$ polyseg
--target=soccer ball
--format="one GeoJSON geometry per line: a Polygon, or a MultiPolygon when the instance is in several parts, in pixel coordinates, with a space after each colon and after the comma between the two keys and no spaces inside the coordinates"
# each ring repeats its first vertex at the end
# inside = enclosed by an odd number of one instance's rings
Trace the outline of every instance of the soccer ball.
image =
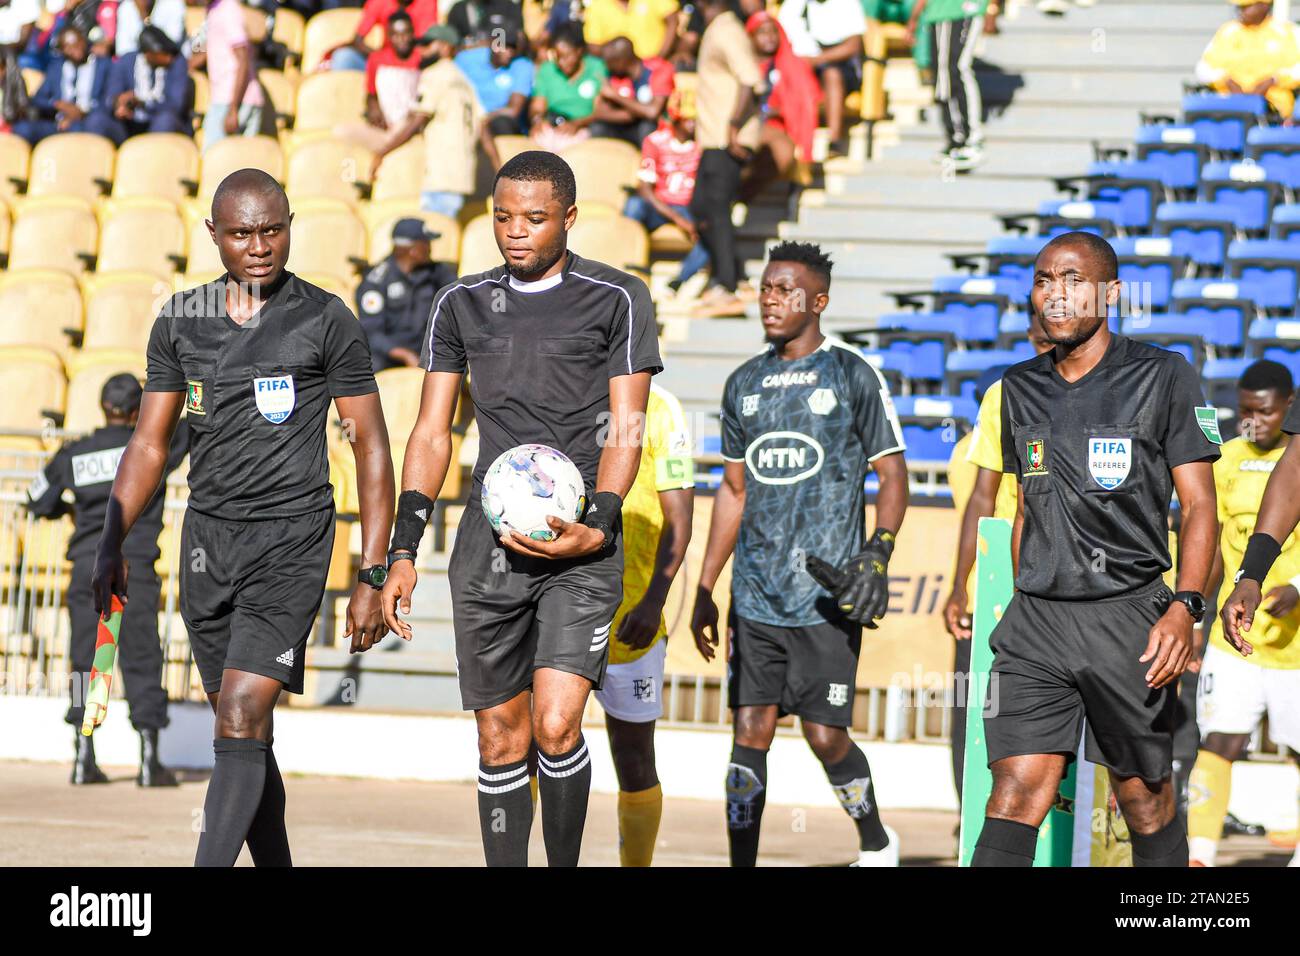
{"type": "Polygon", "coordinates": [[[553,515],[571,523],[581,516],[585,503],[585,489],[582,477],[574,463],[567,456],[553,448],[540,444],[524,444],[504,452],[489,466],[482,483],[481,502],[485,515],[499,536],[512,530],[538,541],[551,541],[557,536],[547,523],[547,517],[553,515]]]}

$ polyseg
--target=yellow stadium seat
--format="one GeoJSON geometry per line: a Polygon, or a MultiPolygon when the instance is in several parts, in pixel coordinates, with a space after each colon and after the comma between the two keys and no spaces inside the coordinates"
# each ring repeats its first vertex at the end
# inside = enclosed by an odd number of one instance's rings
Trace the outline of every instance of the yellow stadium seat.
{"type": "Polygon", "coordinates": [[[320,129],[329,129],[339,122],[361,119],[365,112],[366,102],[365,72],[353,70],[344,70],[310,75],[305,77],[298,89],[295,105],[295,133],[320,129]]]}
{"type": "Polygon", "coordinates": [[[163,284],[154,276],[142,274],[107,277],[84,292],[85,312],[84,332],[81,347],[83,352],[108,348],[122,348],[144,353],[152,325],[163,303],[172,291],[170,281],[163,284]]]}
{"type": "Polygon", "coordinates": [[[336,199],[355,207],[362,200],[358,185],[367,182],[373,154],[362,146],[331,139],[319,139],[300,146],[294,150],[289,159],[286,188],[292,200],[321,198],[336,199]]]}
{"type": "Polygon", "coordinates": [[[418,418],[423,386],[426,375],[424,369],[417,367],[399,367],[381,371],[375,374],[386,424],[391,441],[406,442],[418,418]]]}
{"type": "Polygon", "coordinates": [[[0,133],[0,200],[11,204],[19,193],[19,186],[14,179],[24,184],[28,181],[29,163],[31,148],[25,140],[11,133],[0,133]]]}
{"type": "Polygon", "coordinates": [[[520,153],[529,150],[537,149],[536,145],[529,136],[508,134],[495,136],[494,139],[500,160],[503,164],[520,153]]]}
{"type": "Polygon", "coordinates": [[[391,234],[394,224],[401,218],[418,218],[423,220],[428,228],[440,235],[431,242],[431,257],[436,261],[456,263],[459,257],[461,229],[457,221],[439,213],[423,212],[402,201],[390,203],[369,204],[362,212],[369,233],[368,260],[373,264],[386,257],[391,251],[392,245],[391,234]]]}
{"type": "Polygon", "coordinates": [[[117,171],[112,194],[114,199],[144,196],[164,199],[176,204],[183,202],[189,194],[186,182],[197,183],[199,168],[199,152],[192,138],[179,133],[148,133],[128,138],[118,152],[117,171]]]}
{"type": "Polygon", "coordinates": [[[285,162],[283,153],[277,139],[267,136],[238,136],[226,138],[214,144],[202,157],[200,183],[197,195],[201,200],[210,199],[223,179],[232,172],[244,168],[255,168],[263,170],[280,182],[284,181],[285,162]]]}
{"type": "Polygon", "coordinates": [[[580,208],[584,201],[602,202],[616,210],[622,210],[629,194],[625,187],[636,187],[641,158],[636,148],[621,140],[598,138],[582,141],[564,152],[564,157],[573,170],[577,183],[577,197],[580,208]]]}
{"type": "Polygon", "coordinates": [[[307,21],[303,36],[301,69],[304,74],[310,74],[317,70],[329,52],[336,47],[350,43],[354,38],[361,19],[361,10],[356,7],[321,11],[307,21]]]}
{"type": "Polygon", "coordinates": [[[692,248],[692,244],[682,230],[673,223],[665,223],[650,234],[650,246],[652,253],[652,258],[658,258],[674,255],[684,255],[692,248]]]}
{"type": "Polygon", "coordinates": [[[219,252],[207,229],[206,221],[200,219],[193,223],[188,230],[186,273],[190,274],[214,272],[221,275],[226,269],[220,259],[219,252]]]}
{"type": "Polygon", "coordinates": [[[206,113],[210,104],[210,85],[206,73],[197,71],[190,71],[190,77],[194,85],[194,112],[197,118],[202,118],[206,113]]]}
{"type": "Polygon", "coordinates": [[[65,330],[79,333],[83,326],[81,291],[74,279],[65,272],[51,269],[31,269],[22,271],[11,270],[0,275],[0,345],[41,347],[61,356],[69,351],[70,339],[65,330]]]}
{"type": "Polygon", "coordinates": [[[192,37],[202,29],[206,18],[206,6],[188,6],[185,11],[185,29],[186,35],[192,37]]]}
{"type": "MultiPolygon", "coordinates": [[[[138,364],[146,361],[143,353],[134,349],[112,348],[74,352],[65,363],[65,374],[70,379],[74,378],[85,369],[99,364],[120,366],[121,370],[131,370],[136,368],[138,364]]],[[[144,365],[139,365],[140,375],[144,376],[144,365]]]]}
{"type": "Polygon", "coordinates": [[[103,414],[100,404],[100,394],[104,384],[110,377],[123,372],[133,373],[143,381],[145,374],[145,355],[141,351],[129,362],[116,358],[98,358],[86,363],[70,376],[66,396],[64,429],[77,434],[84,434],[103,424],[103,414]]]}
{"type": "Polygon", "coordinates": [[[280,126],[291,125],[296,112],[295,104],[297,85],[296,81],[284,72],[262,68],[258,73],[258,78],[263,90],[269,98],[277,114],[277,121],[280,126]]]}
{"type": "Polygon", "coordinates": [[[93,204],[106,194],[113,177],[115,149],[111,141],[95,134],[76,132],[47,137],[36,146],[31,154],[27,195],[32,197],[45,196],[77,196],[93,204]]]}
{"type": "Polygon", "coordinates": [[[130,271],[151,273],[162,279],[169,279],[177,269],[178,260],[184,256],[186,234],[181,218],[173,205],[166,203],[152,208],[145,206],[121,208],[103,223],[100,239],[100,254],[96,267],[98,272],[130,271]]]}
{"type": "Polygon", "coordinates": [[[284,45],[289,52],[296,59],[300,59],[303,52],[305,21],[301,14],[281,4],[276,10],[274,24],[271,36],[273,41],[284,45]]]}
{"type": "Polygon", "coordinates": [[[309,200],[295,204],[291,235],[290,256],[288,266],[292,271],[305,274],[319,273],[331,276],[346,284],[355,271],[358,263],[364,264],[366,241],[365,227],[346,204],[331,200],[309,200]]]}
{"type": "Polygon", "coordinates": [[[196,287],[214,280],[223,275],[225,271],[224,267],[216,269],[205,269],[188,271],[183,274],[177,274],[175,281],[175,288],[177,292],[196,287]]]}
{"type": "Polygon", "coordinates": [[[503,257],[496,243],[493,231],[493,220],[491,214],[484,214],[476,217],[467,224],[462,233],[461,248],[457,274],[463,276],[487,271],[503,264],[503,257]]]}
{"type": "Polygon", "coordinates": [[[302,273],[299,277],[325,291],[340,297],[350,310],[354,310],[354,297],[353,292],[357,283],[346,282],[339,278],[331,275],[316,273],[302,273]]]}
{"type": "Polygon", "coordinates": [[[98,225],[94,216],[80,201],[71,199],[55,201],[51,200],[24,206],[17,217],[12,230],[9,268],[13,270],[36,268],[61,269],[74,275],[86,270],[87,263],[81,256],[93,257],[97,249],[98,225]]]}
{"type": "Polygon", "coordinates": [[[268,19],[266,11],[245,5],[243,9],[246,33],[251,43],[259,44],[266,38],[268,31],[268,19]]]}
{"type": "Polygon", "coordinates": [[[19,524],[23,557],[22,574],[22,587],[31,595],[51,595],[55,592],[66,591],[70,578],[70,564],[66,558],[67,547],[74,528],[73,518],[66,515],[54,520],[39,520],[31,518],[19,524]]]}
{"type": "Polygon", "coordinates": [[[54,353],[36,348],[0,348],[0,432],[11,434],[26,433],[35,437],[48,428],[48,419],[43,414],[47,411],[62,413],[64,409],[66,386],[62,365],[54,353]]]}
{"type": "Polygon", "coordinates": [[[422,182],[424,178],[425,148],[422,137],[415,137],[403,146],[384,157],[374,181],[371,198],[372,202],[381,202],[398,199],[411,200],[414,208],[418,208],[422,182]]]}
{"type": "Polygon", "coordinates": [[[44,80],[44,72],[38,69],[28,68],[22,69],[22,75],[29,97],[34,95],[38,91],[44,80]]]}
{"type": "Polygon", "coordinates": [[[649,238],[644,228],[639,222],[623,216],[587,218],[580,215],[568,236],[568,246],[579,255],[606,263],[620,269],[636,268],[643,269],[649,265],[649,238]]]}
{"type": "Polygon", "coordinates": [[[3,202],[0,202],[0,254],[7,254],[9,247],[10,234],[12,225],[8,208],[3,202]]]}

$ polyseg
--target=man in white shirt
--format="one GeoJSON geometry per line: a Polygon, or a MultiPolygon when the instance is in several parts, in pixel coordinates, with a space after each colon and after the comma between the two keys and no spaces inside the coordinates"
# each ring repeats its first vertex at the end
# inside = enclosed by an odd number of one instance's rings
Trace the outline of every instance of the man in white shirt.
{"type": "Polygon", "coordinates": [[[863,35],[867,27],[865,14],[860,0],[784,0],[777,18],[788,35],[794,52],[809,62],[816,72],[825,93],[826,124],[830,132],[832,152],[845,153],[843,113],[846,96],[862,86],[863,35]]]}
{"type": "Polygon", "coordinates": [[[118,58],[138,50],[139,35],[144,26],[152,25],[157,27],[179,46],[185,41],[185,18],[186,8],[184,0],[120,0],[117,9],[115,44],[115,53],[118,58]]]}
{"type": "Polygon", "coordinates": [[[0,0],[0,48],[12,48],[14,53],[21,53],[28,43],[32,31],[40,14],[40,0],[0,0]]]}

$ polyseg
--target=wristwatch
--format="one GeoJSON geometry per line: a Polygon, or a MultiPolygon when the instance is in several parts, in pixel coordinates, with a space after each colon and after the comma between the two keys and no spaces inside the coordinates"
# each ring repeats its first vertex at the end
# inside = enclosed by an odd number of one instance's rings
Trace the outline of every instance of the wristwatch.
{"type": "Polygon", "coordinates": [[[1180,602],[1186,607],[1194,622],[1200,622],[1205,614],[1207,607],[1206,601],[1200,593],[1192,591],[1182,591],[1174,594],[1171,602],[1180,602]]]}
{"type": "Polygon", "coordinates": [[[388,577],[388,569],[383,565],[373,565],[359,570],[358,577],[358,581],[371,587],[378,590],[382,589],[388,577]]]}

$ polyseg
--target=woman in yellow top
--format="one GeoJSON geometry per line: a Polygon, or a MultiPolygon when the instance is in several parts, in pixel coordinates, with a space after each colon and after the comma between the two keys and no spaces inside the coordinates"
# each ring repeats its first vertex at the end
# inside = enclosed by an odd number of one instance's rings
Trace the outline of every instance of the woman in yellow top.
{"type": "Polygon", "coordinates": [[[1221,26],[1207,46],[1196,68],[1197,79],[1221,93],[1262,95],[1282,118],[1290,119],[1295,103],[1295,90],[1300,84],[1300,31],[1293,23],[1272,17],[1272,3],[1253,0],[1229,0],[1238,8],[1237,17],[1221,26]]]}

